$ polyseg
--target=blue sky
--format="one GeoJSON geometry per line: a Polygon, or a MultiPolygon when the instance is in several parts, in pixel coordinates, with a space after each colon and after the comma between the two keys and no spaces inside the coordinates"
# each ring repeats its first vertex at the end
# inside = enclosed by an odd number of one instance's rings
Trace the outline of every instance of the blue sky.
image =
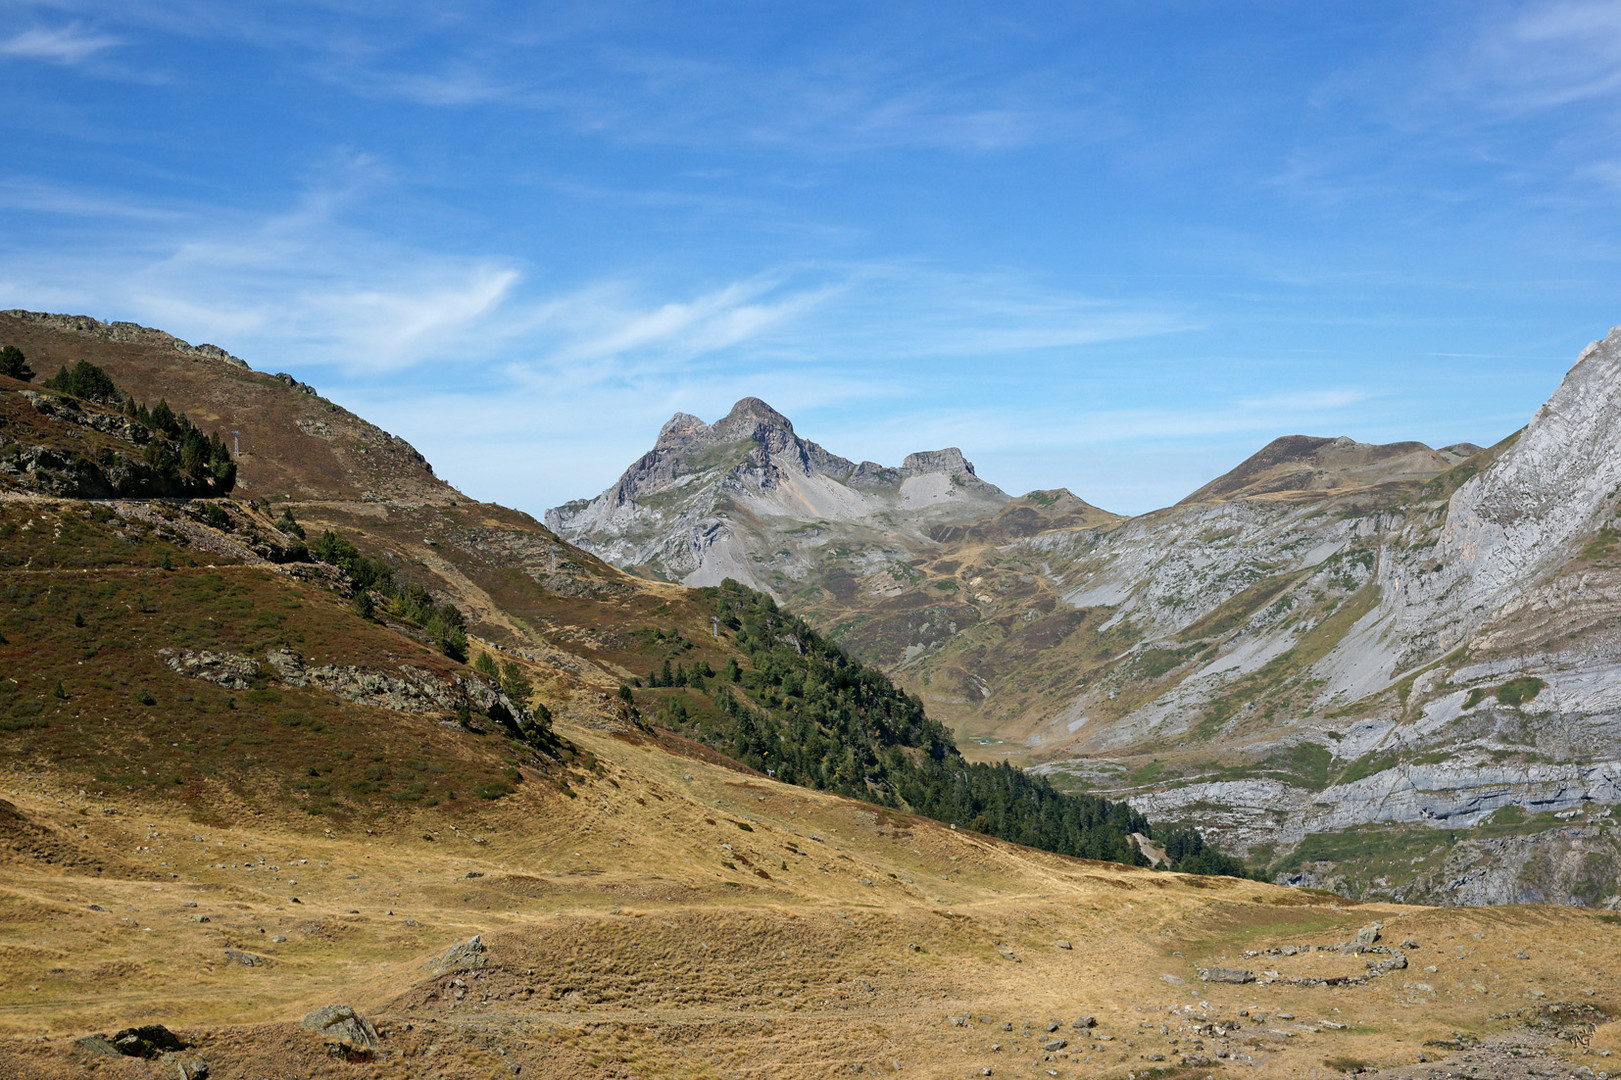
{"type": "Polygon", "coordinates": [[[1517,428],[1552,390],[1582,345],[1621,321],[1621,2],[914,4],[579,4],[421,3],[0,0],[0,305],[130,319],[228,348],[263,370],[290,372],[414,443],[467,493],[537,512],[606,487],[678,409],[713,420],[744,394],[764,397],[835,453],[894,464],[908,451],[955,444],[1009,492],[1064,485],[1101,506],[1132,513],[1170,503],[1281,433],[1488,443],[1517,428]]]}

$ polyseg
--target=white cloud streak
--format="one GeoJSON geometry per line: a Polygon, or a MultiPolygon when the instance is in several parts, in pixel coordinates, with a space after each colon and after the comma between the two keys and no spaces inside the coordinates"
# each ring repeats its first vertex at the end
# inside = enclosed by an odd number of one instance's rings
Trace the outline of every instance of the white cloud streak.
{"type": "Polygon", "coordinates": [[[16,34],[0,43],[0,56],[37,60],[69,66],[78,64],[121,43],[117,38],[85,29],[82,25],[75,23],[55,28],[36,27],[16,34]]]}

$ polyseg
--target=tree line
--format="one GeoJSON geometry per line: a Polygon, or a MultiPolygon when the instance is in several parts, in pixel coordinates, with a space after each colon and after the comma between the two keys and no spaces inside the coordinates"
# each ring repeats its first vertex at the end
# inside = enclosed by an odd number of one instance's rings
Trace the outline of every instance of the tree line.
{"type": "MultiPolygon", "coordinates": [[[[719,673],[705,661],[672,667],[668,661],[649,675],[649,685],[704,691],[722,722],[699,723],[678,694],[662,701],[657,717],[673,727],[692,727],[694,735],[749,766],[786,781],[902,809],[1002,839],[1063,854],[1140,865],[1148,863],[1131,834],[1155,837],[1152,823],[1124,802],[1060,791],[1047,779],[1004,764],[966,762],[945,726],[928,717],[919,698],[896,687],[886,675],[855,660],[802,621],[780,609],[770,597],[730,581],[703,591],[749,661],[746,669],[731,658],[719,673]]],[[[1216,851],[1193,829],[1164,830],[1175,869],[1196,873],[1246,874],[1243,863],[1216,851]]]]}
{"type": "MultiPolygon", "coordinates": [[[[218,433],[205,433],[183,413],[176,413],[163,398],[154,409],[121,392],[104,369],[82,359],[70,368],[64,365],[41,385],[66,396],[115,408],[156,436],[147,442],[141,454],[159,482],[189,494],[226,494],[234,487],[237,467],[226,444],[218,433]]],[[[23,352],[14,345],[0,346],[0,375],[30,382],[36,377],[23,352]]]]}

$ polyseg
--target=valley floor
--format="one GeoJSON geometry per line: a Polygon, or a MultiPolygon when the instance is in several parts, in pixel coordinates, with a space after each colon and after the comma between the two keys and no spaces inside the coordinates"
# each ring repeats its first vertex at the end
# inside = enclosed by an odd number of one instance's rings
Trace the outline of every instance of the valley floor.
{"type": "Polygon", "coordinates": [[[1559,908],[1436,909],[1354,904],[1332,896],[1230,879],[1194,878],[1057,857],[672,754],[639,740],[571,727],[562,731],[602,762],[602,772],[571,795],[535,784],[456,818],[405,813],[364,825],[243,814],[195,820],[180,803],[144,805],[63,785],[17,764],[0,789],[0,1037],[0,1078],[175,1077],[177,1063],[89,1055],[76,1037],[161,1022],[193,1044],[179,1061],[207,1060],[212,1080],[270,1077],[824,1077],[876,1072],[938,1077],[1331,1076],[1366,1065],[1405,1077],[1601,1074],[1621,1040],[1606,1019],[1621,1003],[1621,936],[1612,916],[1559,908]],[[336,1002],[351,1004],[375,1021],[383,1047],[373,1062],[345,1061],[296,1023],[307,1011],[336,1002]],[[435,975],[424,964],[476,934],[487,951],[435,975]],[[1378,921],[1382,951],[1351,956],[1331,948],[1378,921]],[[1249,969],[1259,981],[1237,984],[1202,981],[1210,966],[1249,969]],[[1587,1053],[1563,1036],[1596,1025],[1587,1053]],[[1407,966],[1370,977],[1369,961],[1407,966]]]}

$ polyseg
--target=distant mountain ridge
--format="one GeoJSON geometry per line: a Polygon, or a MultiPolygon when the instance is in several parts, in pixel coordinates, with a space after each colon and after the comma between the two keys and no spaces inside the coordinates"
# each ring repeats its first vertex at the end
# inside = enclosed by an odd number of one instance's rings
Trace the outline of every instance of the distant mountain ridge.
{"type": "Polygon", "coordinates": [[[927,528],[981,519],[1010,502],[1004,491],[980,479],[958,448],[912,453],[899,468],[847,460],[796,434],[789,419],[758,398],[748,397],[713,425],[679,412],[661,428],[653,449],[632,465],[615,485],[594,499],[574,501],[546,512],[546,523],[561,536],[622,567],[690,585],[717,584],[728,577],[783,597],[785,583],[794,583],[815,562],[818,549],[857,543],[905,547],[927,543],[927,528]]]}
{"type": "MultiPolygon", "coordinates": [[[[1011,499],[963,473],[927,518],[854,499],[836,525],[802,501],[752,502],[719,480],[706,525],[728,532],[731,560],[710,560],[702,542],[689,545],[683,575],[745,573],[864,659],[882,665],[952,726],[968,752],[1017,761],[1074,787],[1127,797],[1157,819],[1193,821],[1287,877],[1357,895],[1446,903],[1562,901],[1621,907],[1621,845],[1604,826],[1621,795],[1621,501],[1621,329],[1590,346],[1526,428],[1489,448],[1285,435],[1173,506],[1129,519],[1106,513],[1059,489],[1011,499]]],[[[638,531],[675,540],[702,515],[677,522],[697,469],[655,491],[632,482],[614,506],[616,536],[553,526],[610,561],[648,573],[614,544],[638,531]]],[[[830,454],[841,484],[856,490],[855,467],[830,454]]]]}

